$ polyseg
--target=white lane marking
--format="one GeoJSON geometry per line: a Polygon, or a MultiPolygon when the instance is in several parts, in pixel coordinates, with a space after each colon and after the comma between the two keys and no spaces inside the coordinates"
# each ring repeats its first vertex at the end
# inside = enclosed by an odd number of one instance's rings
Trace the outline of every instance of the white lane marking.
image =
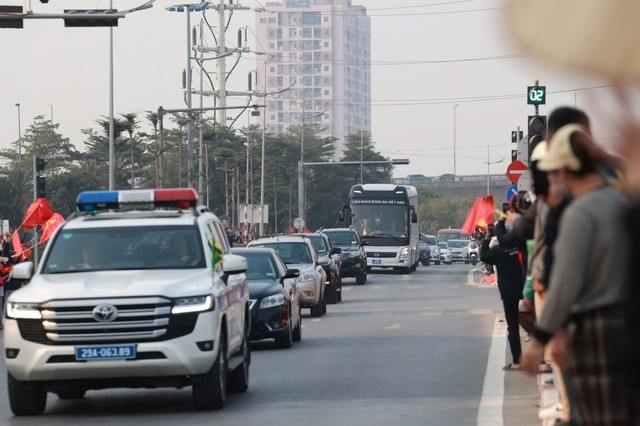
{"type": "Polygon", "coordinates": [[[397,329],[401,328],[401,324],[400,323],[396,323],[392,325],[387,327],[383,327],[386,329],[392,330],[393,329],[397,329]]]}
{"type": "Polygon", "coordinates": [[[474,278],[474,271],[475,271],[478,269],[476,268],[469,270],[467,278],[467,284],[470,285],[476,284],[474,278]]]}
{"type": "Polygon", "coordinates": [[[472,310],[471,309],[470,314],[475,315],[480,315],[493,314],[493,310],[483,309],[479,309],[477,310],[472,310]]]}
{"type": "Polygon", "coordinates": [[[506,322],[503,314],[497,314],[495,320],[491,344],[488,356],[487,366],[484,380],[482,396],[480,401],[477,420],[477,426],[503,426],[504,379],[505,372],[502,369],[502,364],[505,359],[505,354],[507,341],[506,336],[506,322]]]}
{"type": "Polygon", "coordinates": [[[317,322],[321,320],[319,319],[313,319],[310,321],[315,322],[317,322]]]}
{"type": "Polygon", "coordinates": [[[406,288],[404,289],[419,289],[423,287],[419,285],[408,285],[404,287],[406,288]]]}
{"type": "Polygon", "coordinates": [[[441,315],[444,313],[441,311],[425,311],[420,313],[421,316],[434,316],[441,315]]]}

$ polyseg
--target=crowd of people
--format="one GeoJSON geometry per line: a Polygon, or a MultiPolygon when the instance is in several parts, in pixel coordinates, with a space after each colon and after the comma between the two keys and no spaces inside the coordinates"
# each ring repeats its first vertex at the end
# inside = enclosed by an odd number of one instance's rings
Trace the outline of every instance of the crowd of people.
{"type": "Polygon", "coordinates": [[[523,370],[531,376],[552,369],[560,402],[552,407],[541,407],[540,418],[557,419],[557,424],[588,425],[640,425],[638,390],[640,370],[637,366],[638,345],[634,336],[640,314],[635,262],[638,258],[639,208],[633,194],[639,189],[630,184],[633,165],[604,151],[596,142],[591,134],[589,117],[583,111],[568,107],[556,108],[549,116],[547,140],[537,145],[531,155],[532,192],[514,199],[496,224],[484,233],[480,255],[481,261],[496,267],[499,292],[503,303],[512,360],[504,370],[523,370]],[[530,335],[528,343],[521,348],[520,326],[530,335]]]}

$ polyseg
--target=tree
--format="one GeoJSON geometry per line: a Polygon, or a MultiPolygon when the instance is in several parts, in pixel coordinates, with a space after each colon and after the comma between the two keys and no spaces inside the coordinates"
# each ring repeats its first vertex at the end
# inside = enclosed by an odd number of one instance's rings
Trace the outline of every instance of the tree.
{"type": "MultiPolygon", "coordinates": [[[[10,220],[12,224],[20,224],[28,206],[33,200],[33,156],[46,160],[47,164],[44,172],[47,183],[47,198],[50,199],[55,187],[52,183],[53,178],[59,174],[78,164],[81,155],[70,142],[70,140],[58,132],[59,124],[55,124],[40,115],[35,117],[33,123],[27,127],[21,141],[22,149],[22,155],[12,149],[0,151],[0,156],[8,161],[0,169],[0,173],[3,177],[2,194],[4,204],[10,204],[11,207],[2,206],[2,218],[10,220]]],[[[18,149],[18,141],[13,145],[18,149]]]]}
{"type": "Polygon", "coordinates": [[[422,230],[428,233],[435,234],[437,230],[450,227],[453,228],[460,228],[465,220],[473,201],[473,197],[456,197],[446,198],[439,196],[433,196],[419,202],[419,218],[422,230]]]}

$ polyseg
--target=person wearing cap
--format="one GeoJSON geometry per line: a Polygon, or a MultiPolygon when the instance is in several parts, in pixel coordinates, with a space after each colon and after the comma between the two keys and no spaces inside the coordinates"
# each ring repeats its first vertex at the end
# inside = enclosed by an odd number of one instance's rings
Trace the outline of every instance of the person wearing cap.
{"type": "Polygon", "coordinates": [[[567,354],[556,353],[555,360],[561,367],[566,367],[575,395],[575,411],[578,424],[628,424],[628,411],[621,357],[625,347],[623,305],[626,298],[625,276],[628,254],[618,249],[625,246],[627,237],[623,217],[630,204],[629,199],[619,191],[607,185],[599,172],[609,157],[596,145],[585,127],[573,123],[559,129],[551,138],[547,154],[539,162],[538,169],[548,172],[551,184],[563,189],[573,200],[566,209],[561,219],[558,237],[553,248],[554,258],[544,310],[537,321],[533,339],[528,344],[523,355],[523,369],[534,375],[543,356],[544,346],[555,334],[567,330],[567,354]]]}

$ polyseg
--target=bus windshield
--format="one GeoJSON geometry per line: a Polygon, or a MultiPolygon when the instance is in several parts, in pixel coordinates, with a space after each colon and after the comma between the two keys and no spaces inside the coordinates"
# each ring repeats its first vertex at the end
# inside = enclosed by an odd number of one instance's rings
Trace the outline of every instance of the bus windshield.
{"type": "Polygon", "coordinates": [[[403,205],[368,205],[358,204],[351,206],[353,217],[353,226],[359,234],[364,237],[379,236],[386,236],[396,238],[403,238],[407,237],[407,207],[403,205]]]}
{"type": "Polygon", "coordinates": [[[460,240],[470,240],[470,236],[467,233],[460,229],[442,229],[437,232],[438,240],[446,242],[453,239],[460,240]]]}

